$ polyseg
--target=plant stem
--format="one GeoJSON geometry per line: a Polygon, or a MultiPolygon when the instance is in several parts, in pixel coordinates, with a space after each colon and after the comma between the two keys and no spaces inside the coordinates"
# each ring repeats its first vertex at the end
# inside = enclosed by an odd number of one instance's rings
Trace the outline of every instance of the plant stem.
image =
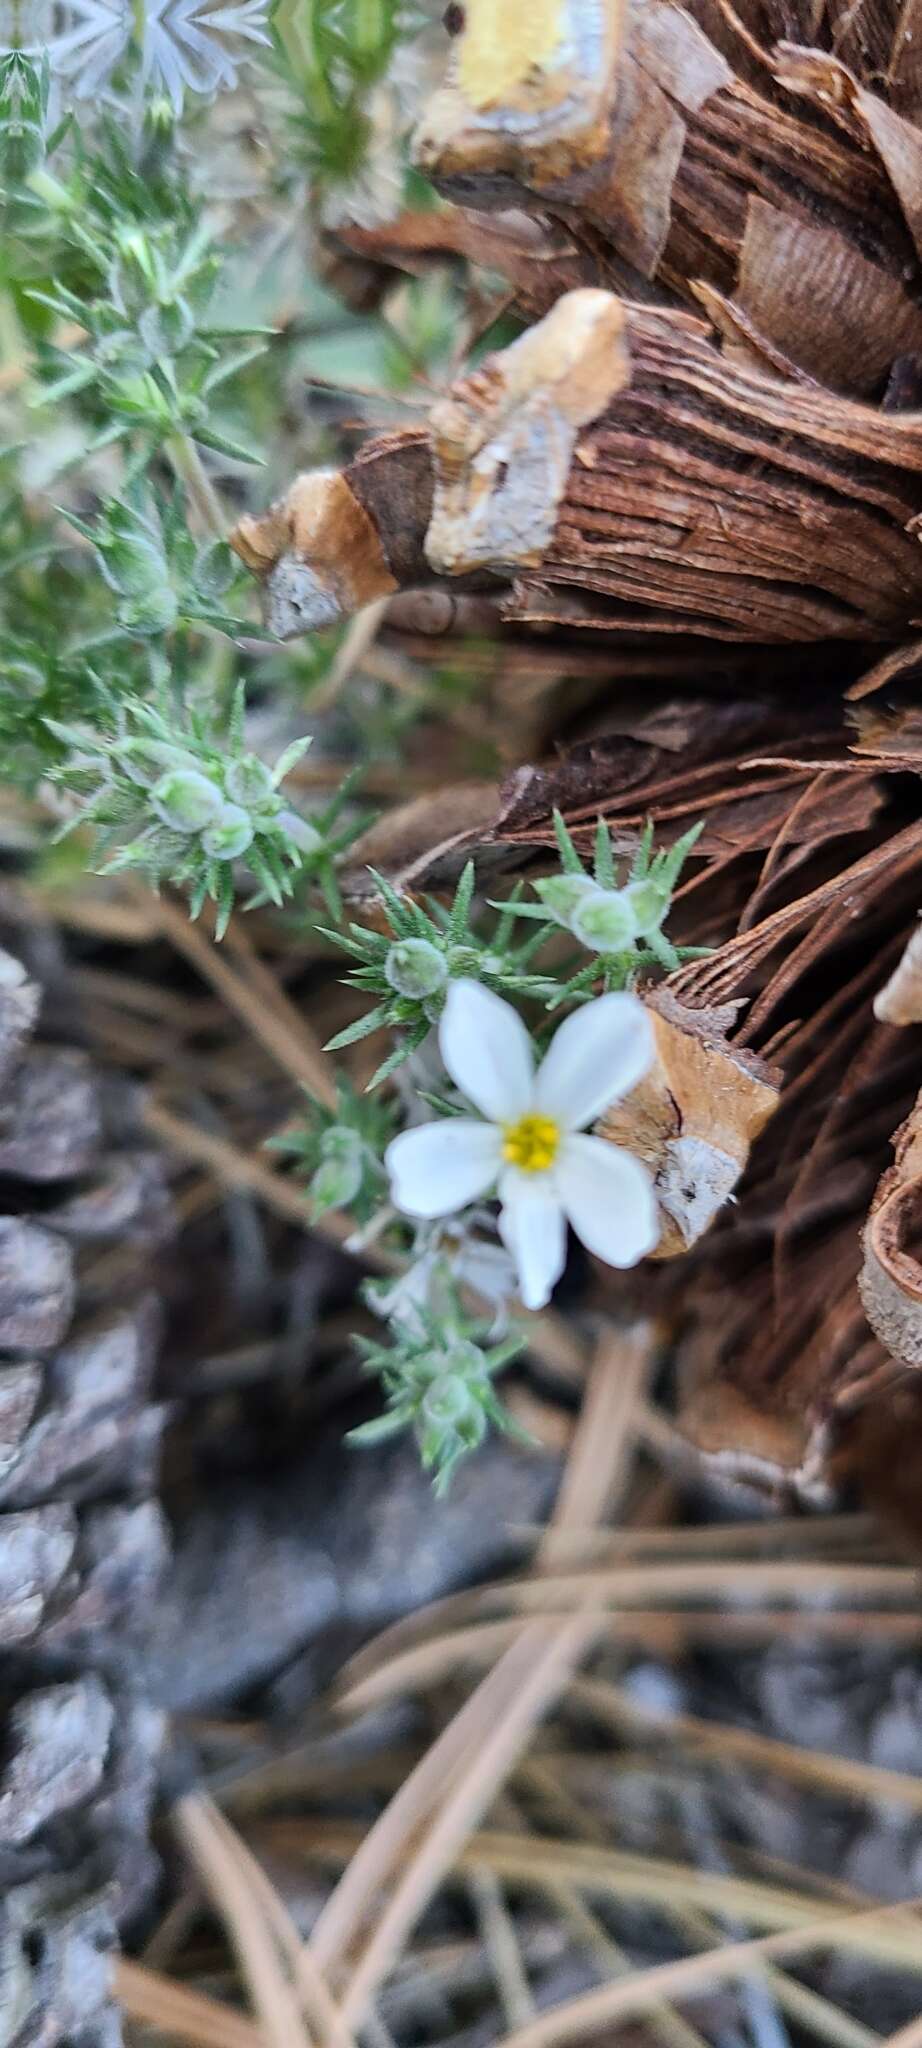
{"type": "Polygon", "coordinates": [[[21,322],[17,305],[11,287],[0,289],[0,355],[4,368],[4,385],[21,388],[24,398],[28,398],[31,382],[32,355],[29,343],[21,322]]]}
{"type": "Polygon", "coordinates": [[[197,448],[188,435],[178,432],[169,437],[165,444],[165,451],[176,476],[186,488],[190,499],[203,522],[216,538],[223,540],[226,536],[228,522],[219,497],[206,472],[197,448]]]}

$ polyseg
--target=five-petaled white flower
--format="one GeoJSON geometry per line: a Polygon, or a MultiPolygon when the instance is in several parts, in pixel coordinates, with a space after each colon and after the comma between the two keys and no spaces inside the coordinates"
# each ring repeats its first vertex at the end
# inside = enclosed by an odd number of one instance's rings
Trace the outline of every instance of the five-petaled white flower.
{"type": "Polygon", "coordinates": [[[536,1072],[529,1032],[515,1009],[477,982],[459,979],[450,986],[438,1034],[443,1062],[456,1086],[481,1114],[483,1121],[461,1117],[431,1122],[399,1134],[387,1149],[393,1204],[409,1216],[434,1217],[454,1213],[495,1187],[501,1204],[500,1233],[515,1262],[523,1304],[535,1309],[545,1305],[565,1265],[567,1220],[586,1247],[612,1266],[631,1267],[655,1246],[660,1232],[650,1172],[630,1153],[584,1131],[606,1107],[627,1093],[649,1068],[653,1055],[652,1028],[641,1002],[629,993],[613,993],[596,999],[566,1018],[536,1072]]]}
{"type": "MultiPolygon", "coordinates": [[[[53,71],[74,97],[90,98],[109,91],[113,74],[135,42],[141,54],[139,85],[167,93],[177,114],[181,113],[185,91],[210,95],[236,83],[237,72],[256,44],[270,46],[267,16],[269,0],[139,0],[64,0],[46,13],[58,17],[53,35],[46,15],[31,24],[26,49],[38,56],[45,42],[53,71]]],[[[4,17],[0,0],[0,29],[4,17]]]]}

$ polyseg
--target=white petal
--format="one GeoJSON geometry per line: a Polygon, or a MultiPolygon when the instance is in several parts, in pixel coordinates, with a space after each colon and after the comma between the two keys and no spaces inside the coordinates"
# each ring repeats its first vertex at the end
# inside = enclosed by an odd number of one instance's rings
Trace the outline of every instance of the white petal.
{"type": "Polygon", "coordinates": [[[391,1181],[391,1198],[396,1208],[405,1214],[423,1217],[449,1216],[488,1190],[497,1177],[501,1164],[501,1133],[491,1125],[464,1118],[447,1118],[421,1125],[397,1136],[386,1149],[385,1162],[391,1181]]]}
{"type": "Polygon", "coordinates": [[[534,1064],[530,1039],[523,1021],[512,1006],[474,980],[460,979],[450,985],[440,1025],[439,1040],[444,1065],[458,1088],[492,1123],[512,1122],[524,1115],[532,1103],[534,1064]]]}
{"type": "Polygon", "coordinates": [[[653,1031],[647,1012],[637,997],[628,993],[612,993],[598,998],[573,1013],[561,1024],[539,1069],[534,1090],[534,1106],[558,1121],[566,1130],[577,1131],[589,1124],[611,1103],[627,1094],[651,1066],[654,1053],[653,1031]]]}
{"type": "Polygon", "coordinates": [[[525,1175],[512,1171],[504,1174],[499,1189],[501,1202],[500,1233],[516,1264],[521,1299],[527,1309],[540,1309],[546,1305],[566,1263],[566,1226],[563,1211],[550,1175],[525,1175]]]}
{"type": "Polygon", "coordinates": [[[554,1173],[559,1196],[573,1229],[587,1249],[613,1267],[631,1267],[654,1248],[660,1235],[657,1205],[651,1175],[645,1166],[628,1152],[592,1135],[571,1135],[564,1144],[554,1173]]]}

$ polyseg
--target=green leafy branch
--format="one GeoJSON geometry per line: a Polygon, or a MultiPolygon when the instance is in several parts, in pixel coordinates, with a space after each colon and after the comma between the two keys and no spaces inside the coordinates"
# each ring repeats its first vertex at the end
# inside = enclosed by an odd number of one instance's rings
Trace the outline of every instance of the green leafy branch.
{"type": "Polygon", "coordinates": [[[464,977],[476,979],[505,994],[547,1001],[555,989],[547,976],[531,973],[531,962],[553,928],[547,921],[525,941],[513,942],[514,918],[519,903],[517,890],[503,907],[489,938],[482,937],[471,920],[476,876],[473,862],[466,864],[450,907],[427,897],[425,907],[399,895],[383,877],[370,870],[388,925],[386,934],[352,922],[345,933],[327,934],[356,961],[346,985],[376,999],[375,1006],[331,1040],[327,1050],[339,1050],[383,1029],[396,1034],[397,1044],[375,1073],[370,1087],[378,1085],[417,1049],[441,1013],[450,979],[464,977]]]}
{"type": "Polygon", "coordinates": [[[485,1349],[484,1328],[467,1317],[456,1295],[451,1306],[442,1312],[421,1312],[418,1333],[403,1329],[391,1345],[358,1338],[365,1372],[381,1381],[386,1401],[385,1412],[351,1432],[350,1441],[365,1446],[377,1444],[409,1428],[414,1432],[424,1469],[434,1474],[435,1495],[443,1497],[461,1460],[481,1445],[491,1425],[507,1434],[523,1436],[516,1423],[500,1401],[493,1384],[494,1376],[524,1349],[524,1339],[515,1335],[485,1349]]]}

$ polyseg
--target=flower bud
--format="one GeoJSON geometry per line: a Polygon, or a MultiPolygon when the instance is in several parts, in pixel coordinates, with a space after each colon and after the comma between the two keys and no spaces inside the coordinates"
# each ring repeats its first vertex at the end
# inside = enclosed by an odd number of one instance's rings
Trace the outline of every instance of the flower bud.
{"type": "Polygon", "coordinates": [[[210,857],[222,860],[232,860],[241,856],[249,848],[254,836],[254,826],[249,814],[235,803],[223,803],[215,820],[202,833],[202,848],[210,857]]]}
{"type": "Polygon", "coordinates": [[[322,1158],[344,1160],[361,1160],[363,1148],[361,1136],[354,1127],[342,1124],[331,1124],[323,1133],[320,1140],[320,1150],[322,1158]]]}
{"type": "Polygon", "coordinates": [[[449,974],[455,978],[468,977],[479,981],[482,974],[488,971],[488,961],[498,962],[500,972],[504,963],[498,956],[485,954],[482,948],[475,945],[461,944],[448,947],[446,962],[449,974]]]}
{"type": "Polygon", "coordinates": [[[422,1000],[435,994],[444,987],[448,977],[448,970],[444,957],[429,940],[410,938],[395,942],[390,948],[384,962],[384,973],[389,984],[396,993],[410,999],[422,1000]]]}
{"type": "Polygon", "coordinates": [[[176,113],[172,101],[166,93],[161,92],[156,94],[146,102],[144,110],[145,124],[151,135],[157,138],[169,137],[176,128],[176,113]]]}
{"type": "Polygon", "coordinates": [[[573,914],[584,898],[599,888],[589,875],[561,874],[538,880],[535,884],[536,892],[554,920],[569,928],[573,914]]]}
{"type": "Polygon", "coordinates": [[[111,588],[120,595],[142,597],[161,586],[167,575],[164,557],[155,540],[138,531],[104,533],[97,542],[102,571],[111,588]]]}
{"type": "Polygon", "coordinates": [[[421,1418],[430,1428],[468,1431],[482,1416],[481,1405],[462,1377],[451,1372],[443,1372],[428,1386],[421,1403],[421,1418]]]}
{"type": "Polygon", "coordinates": [[[247,755],[230,763],[225,774],[225,785],[228,796],[234,803],[247,807],[261,805],[274,796],[274,788],[270,772],[263,762],[253,755],[247,755]]]}
{"type": "Polygon", "coordinates": [[[647,879],[628,884],[624,892],[629,901],[635,918],[638,934],[644,936],[659,930],[671,899],[670,894],[651,880],[647,879]]]}
{"type": "Polygon", "coordinates": [[[97,536],[96,547],[102,572],[111,589],[123,600],[118,612],[119,621],[127,631],[146,632],[169,631],[175,625],[179,611],[178,599],[171,585],[168,568],[157,532],[148,521],[136,521],[124,507],[116,506],[111,512],[109,529],[97,536]]]}
{"type": "Polygon", "coordinates": [[[174,831],[191,834],[202,830],[218,817],[224,807],[222,793],[218,786],[197,769],[177,768],[164,773],[150,791],[151,805],[163,822],[174,831]]]}
{"type": "Polygon", "coordinates": [[[445,1365],[452,1375],[463,1378],[469,1385],[482,1383],[489,1378],[489,1373],[486,1358],[480,1347],[468,1339],[460,1338],[450,1344],[445,1354],[445,1365]]]}
{"type": "Polygon", "coordinates": [[[577,905],[569,921],[570,929],[581,944],[598,953],[614,953],[626,951],[633,947],[637,933],[636,918],[624,891],[597,888],[577,905]]]}
{"type": "Polygon", "coordinates": [[[233,583],[239,567],[228,544],[220,539],[205,544],[196,557],[194,571],[195,588],[199,596],[207,600],[216,600],[224,597],[233,583]]]}
{"type": "Polygon", "coordinates": [[[363,1174],[363,1156],[361,1139],[356,1131],[344,1126],[333,1126],[325,1132],[321,1141],[321,1162],[310,1181],[310,1193],[316,1216],[329,1209],[349,1206],[359,1193],[363,1174]]]}

